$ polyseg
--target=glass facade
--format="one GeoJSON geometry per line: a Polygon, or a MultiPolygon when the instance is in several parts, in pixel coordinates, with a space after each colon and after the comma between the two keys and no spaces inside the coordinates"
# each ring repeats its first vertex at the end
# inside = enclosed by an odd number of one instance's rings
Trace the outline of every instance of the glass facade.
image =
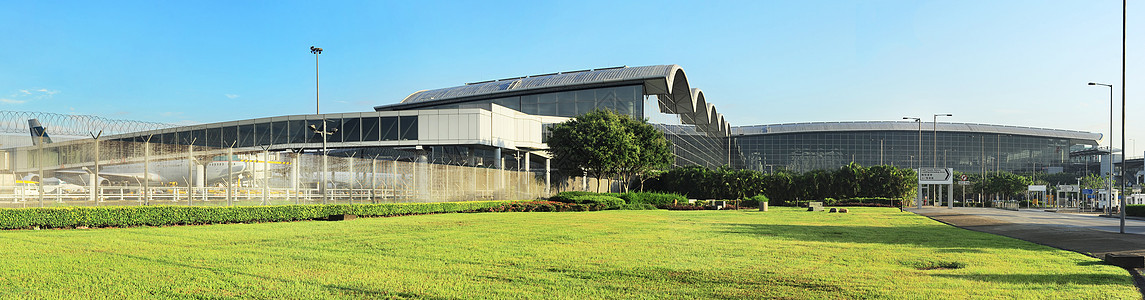
{"type": "MultiPolygon", "coordinates": [[[[310,143],[322,143],[322,138],[315,130],[321,131],[323,127],[323,120],[290,120],[288,121],[271,121],[249,124],[222,126],[193,129],[186,127],[175,128],[178,131],[163,133],[152,137],[152,143],[169,144],[192,144],[196,146],[213,147],[248,147],[310,143]]],[[[375,117],[326,118],[326,132],[333,132],[327,136],[327,143],[414,140],[418,139],[417,116],[373,116],[375,117]]],[[[127,137],[115,141],[138,141],[139,137],[127,137]]]]}
{"type": "Polygon", "coordinates": [[[919,155],[919,133],[915,131],[839,131],[835,132],[818,132],[746,135],[733,137],[736,150],[735,167],[767,172],[782,170],[804,172],[819,169],[835,169],[852,162],[865,166],[890,165],[907,168],[928,167],[949,167],[961,172],[976,173],[997,171],[1024,172],[1052,167],[1066,167],[1070,162],[1069,152],[1072,140],[1061,138],[991,133],[938,132],[937,148],[932,132],[922,132],[921,158],[919,155]]]}
{"type": "MultiPolygon", "coordinates": [[[[549,116],[574,117],[598,109],[609,109],[618,113],[642,118],[644,117],[643,98],[643,87],[639,85],[624,86],[575,90],[481,100],[465,102],[464,104],[482,104],[493,103],[528,114],[549,116]]],[[[458,108],[461,104],[444,104],[419,109],[445,109],[458,108]]]]}

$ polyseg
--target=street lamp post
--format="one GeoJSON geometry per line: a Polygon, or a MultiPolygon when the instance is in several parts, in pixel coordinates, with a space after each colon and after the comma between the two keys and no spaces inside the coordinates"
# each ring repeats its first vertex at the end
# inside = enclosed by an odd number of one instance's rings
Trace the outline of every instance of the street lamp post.
{"type": "MultiPolygon", "coordinates": [[[[1104,86],[1109,88],[1110,102],[1110,136],[1108,142],[1109,153],[1108,157],[1109,173],[1107,179],[1107,208],[1111,205],[1114,198],[1113,193],[1113,183],[1112,181],[1114,168],[1113,161],[1113,149],[1112,147],[1113,137],[1114,104],[1113,97],[1113,86],[1110,84],[1106,84],[1093,82],[1089,82],[1088,85],[1093,86],[1104,86]]],[[[1122,208],[1122,219],[1124,216],[1122,208]]],[[[1121,233],[1124,233],[1123,228],[1121,233]]]]}
{"type": "MultiPolygon", "coordinates": [[[[944,116],[948,117],[953,115],[948,113],[946,114],[934,114],[932,122],[932,139],[933,145],[932,152],[933,168],[937,168],[937,116],[944,116]]],[[[939,197],[941,197],[941,185],[937,185],[936,188],[932,188],[930,194],[934,203],[938,204],[939,197]]]]}
{"type": "MultiPolygon", "coordinates": [[[[921,181],[921,149],[922,145],[921,126],[921,118],[911,117],[903,117],[903,119],[907,119],[914,120],[918,125],[918,135],[919,139],[918,146],[918,153],[919,169],[916,169],[916,173],[918,181],[921,181]]],[[[922,203],[922,190],[921,183],[918,183],[917,187],[916,200],[917,209],[921,209],[922,203]]]]}

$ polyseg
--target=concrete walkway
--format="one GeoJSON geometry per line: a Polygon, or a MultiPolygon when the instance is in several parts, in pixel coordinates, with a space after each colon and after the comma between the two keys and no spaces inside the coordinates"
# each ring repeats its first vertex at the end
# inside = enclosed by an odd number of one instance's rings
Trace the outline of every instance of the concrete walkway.
{"type": "Polygon", "coordinates": [[[924,207],[921,209],[909,208],[908,211],[961,228],[1006,236],[1057,248],[1073,251],[1100,258],[1109,253],[1145,255],[1145,221],[1130,219],[1126,219],[1126,234],[1119,234],[1119,219],[1093,215],[1045,212],[1040,210],[1025,210],[1015,211],[990,208],[964,208],[924,207]]]}

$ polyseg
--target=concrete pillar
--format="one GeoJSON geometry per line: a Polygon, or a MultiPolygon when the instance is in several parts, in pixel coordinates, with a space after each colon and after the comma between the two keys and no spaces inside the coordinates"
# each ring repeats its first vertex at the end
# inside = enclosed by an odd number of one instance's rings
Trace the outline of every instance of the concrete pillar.
{"type": "Polygon", "coordinates": [[[503,170],[503,162],[502,149],[500,148],[495,148],[494,151],[494,167],[499,170],[503,170]]]}
{"type": "Polygon", "coordinates": [[[947,195],[948,209],[952,209],[953,207],[953,184],[949,184],[948,186],[947,184],[947,195]]]}

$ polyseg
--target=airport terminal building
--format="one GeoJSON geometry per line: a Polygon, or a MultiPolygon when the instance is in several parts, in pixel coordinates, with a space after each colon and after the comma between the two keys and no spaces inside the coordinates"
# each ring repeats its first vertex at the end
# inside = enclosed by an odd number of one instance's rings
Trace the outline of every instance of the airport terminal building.
{"type": "MultiPolygon", "coordinates": [[[[41,147],[20,147],[9,151],[9,172],[19,175],[45,168],[91,168],[96,161],[104,165],[137,161],[144,154],[175,157],[212,154],[244,152],[315,154],[326,148],[330,156],[537,172],[548,169],[545,136],[548,126],[596,109],[609,109],[621,114],[652,120],[672,143],[677,166],[727,167],[772,172],[783,170],[798,172],[836,168],[854,162],[863,165],[892,165],[902,167],[951,167],[969,173],[1000,171],[1061,171],[1083,160],[1072,154],[1095,148],[1102,135],[1078,131],[981,124],[890,121],[880,122],[834,122],[732,126],[700,89],[690,86],[683,69],[677,65],[618,67],[534,75],[469,83],[459,86],[414,92],[397,103],[379,105],[361,112],[283,116],[174,127],[163,126],[101,137],[97,151],[91,151],[91,138],[60,142],[41,147]],[[145,143],[146,147],[130,146],[145,143]]],[[[49,130],[60,125],[44,124],[49,130]]]]}

